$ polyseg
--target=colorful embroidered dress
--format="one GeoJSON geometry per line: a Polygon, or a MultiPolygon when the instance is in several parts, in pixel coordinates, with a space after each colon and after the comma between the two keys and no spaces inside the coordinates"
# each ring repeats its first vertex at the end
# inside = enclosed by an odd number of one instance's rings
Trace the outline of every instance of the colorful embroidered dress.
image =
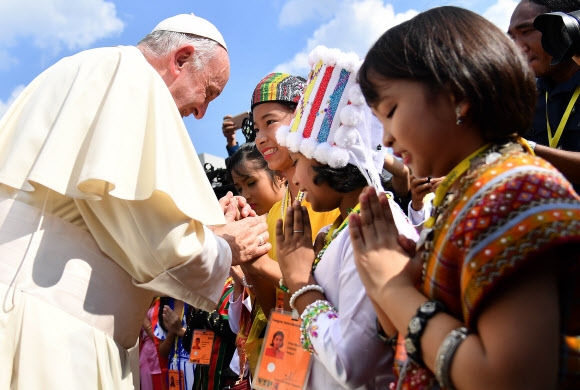
{"type": "MultiPolygon", "coordinates": [[[[566,179],[547,162],[537,157],[522,153],[518,145],[512,144],[504,150],[494,150],[485,157],[474,162],[458,188],[448,199],[436,221],[432,252],[428,259],[425,278],[422,289],[426,296],[444,303],[449,313],[461,320],[471,329],[475,329],[479,313],[488,296],[506,283],[509,277],[520,272],[534,260],[546,262],[547,267],[559,266],[559,277],[562,336],[560,359],[560,388],[578,388],[580,384],[580,312],[577,308],[580,301],[580,278],[578,262],[567,264],[558,263],[559,259],[549,256],[549,251],[556,246],[568,243],[580,243],[580,199],[566,179]]],[[[428,389],[431,374],[409,362],[402,389],[428,389]]],[[[396,361],[397,371],[402,369],[406,355],[400,342],[397,347],[396,361]]]]}

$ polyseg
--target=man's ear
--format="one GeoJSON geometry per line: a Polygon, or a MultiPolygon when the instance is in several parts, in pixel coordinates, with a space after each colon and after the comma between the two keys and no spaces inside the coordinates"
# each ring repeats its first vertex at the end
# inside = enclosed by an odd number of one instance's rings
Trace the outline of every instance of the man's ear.
{"type": "Polygon", "coordinates": [[[191,45],[184,45],[173,52],[171,60],[172,64],[171,69],[173,75],[176,76],[181,72],[186,63],[190,62],[192,60],[194,52],[194,47],[191,45]]]}

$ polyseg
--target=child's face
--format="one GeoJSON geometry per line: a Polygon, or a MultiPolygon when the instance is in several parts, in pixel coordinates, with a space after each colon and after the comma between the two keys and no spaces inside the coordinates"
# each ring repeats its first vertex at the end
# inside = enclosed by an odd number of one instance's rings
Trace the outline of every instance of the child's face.
{"type": "Polygon", "coordinates": [[[293,112],[285,106],[281,104],[273,102],[268,102],[257,105],[253,110],[253,115],[254,127],[256,130],[256,137],[255,142],[258,149],[268,163],[269,169],[274,170],[283,171],[291,167],[292,163],[289,157],[289,152],[287,148],[279,145],[276,139],[276,132],[279,127],[283,125],[290,125],[293,116],[293,112]]]}
{"type": "Polygon", "coordinates": [[[276,335],[274,338],[273,342],[274,346],[278,349],[282,348],[283,344],[283,336],[279,335],[276,335]]]}
{"type": "Polygon", "coordinates": [[[267,173],[263,170],[255,169],[255,163],[246,161],[244,168],[247,175],[242,176],[233,171],[231,173],[234,185],[239,194],[244,197],[255,212],[259,215],[267,213],[273,204],[282,199],[284,192],[281,179],[274,183],[272,183],[267,173]]]}
{"type": "Polygon", "coordinates": [[[471,147],[470,143],[475,130],[464,125],[456,125],[456,105],[451,93],[431,93],[424,84],[416,81],[401,79],[384,79],[376,82],[380,95],[379,102],[372,107],[373,112],[381,122],[383,126],[383,144],[393,148],[393,154],[403,159],[404,164],[408,166],[416,177],[437,177],[444,176],[463,160],[466,147],[471,147]],[[469,134],[469,140],[465,137],[469,134]]]}
{"type": "Polygon", "coordinates": [[[313,210],[319,212],[331,211],[340,206],[341,194],[334,190],[326,183],[319,185],[315,184],[313,180],[316,174],[312,166],[323,166],[319,162],[313,159],[309,159],[300,153],[290,153],[290,156],[295,165],[295,171],[292,180],[305,195],[305,199],[310,203],[313,210]]]}

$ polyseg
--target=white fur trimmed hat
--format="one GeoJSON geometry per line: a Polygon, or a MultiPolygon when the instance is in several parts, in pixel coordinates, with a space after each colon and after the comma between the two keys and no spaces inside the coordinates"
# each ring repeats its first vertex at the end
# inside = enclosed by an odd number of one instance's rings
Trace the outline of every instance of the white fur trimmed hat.
{"type": "Polygon", "coordinates": [[[301,152],[306,158],[311,158],[335,168],[345,167],[349,163],[358,167],[367,180],[368,184],[382,191],[380,175],[387,150],[382,145],[382,126],[366,103],[356,79],[362,61],[353,52],[345,53],[337,49],[331,49],[319,45],[308,55],[311,68],[305,91],[298,104],[295,116],[290,126],[281,126],[275,135],[279,144],[286,147],[293,152],[301,152]]]}
{"type": "Polygon", "coordinates": [[[216,27],[212,23],[207,20],[190,13],[191,14],[180,14],[166,19],[160,22],[151,32],[160,31],[169,31],[195,35],[207,38],[215,41],[228,50],[224,39],[222,35],[216,27]]]}

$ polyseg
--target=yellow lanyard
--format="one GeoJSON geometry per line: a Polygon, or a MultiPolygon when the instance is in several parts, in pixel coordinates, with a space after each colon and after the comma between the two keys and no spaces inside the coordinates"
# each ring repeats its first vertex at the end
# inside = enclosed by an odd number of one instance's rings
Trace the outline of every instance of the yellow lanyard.
{"type": "MultiPolygon", "coordinates": [[[[488,143],[471,154],[462,161],[448,174],[446,176],[437,189],[435,193],[435,197],[433,200],[433,205],[434,209],[440,206],[449,189],[458,178],[469,169],[472,160],[484,154],[485,151],[492,145],[488,143]]],[[[424,226],[427,228],[432,228],[435,223],[435,213],[432,213],[429,219],[425,222],[424,226]]]]}
{"type": "Polygon", "coordinates": [[[553,138],[550,124],[548,118],[548,92],[546,92],[546,115],[549,144],[550,147],[555,148],[557,147],[565,126],[568,120],[571,113],[573,107],[577,99],[580,94],[580,86],[577,86],[564,113],[553,138]]]}
{"type": "MultiPolygon", "coordinates": [[[[319,251],[315,258],[313,263],[312,270],[313,271],[315,270],[322,257],[322,256],[331,242],[348,224],[348,214],[345,219],[339,222],[339,217],[335,220],[330,228],[326,234],[323,248],[319,251]]],[[[360,213],[360,203],[348,212],[349,216],[351,212],[360,213]]]]}

